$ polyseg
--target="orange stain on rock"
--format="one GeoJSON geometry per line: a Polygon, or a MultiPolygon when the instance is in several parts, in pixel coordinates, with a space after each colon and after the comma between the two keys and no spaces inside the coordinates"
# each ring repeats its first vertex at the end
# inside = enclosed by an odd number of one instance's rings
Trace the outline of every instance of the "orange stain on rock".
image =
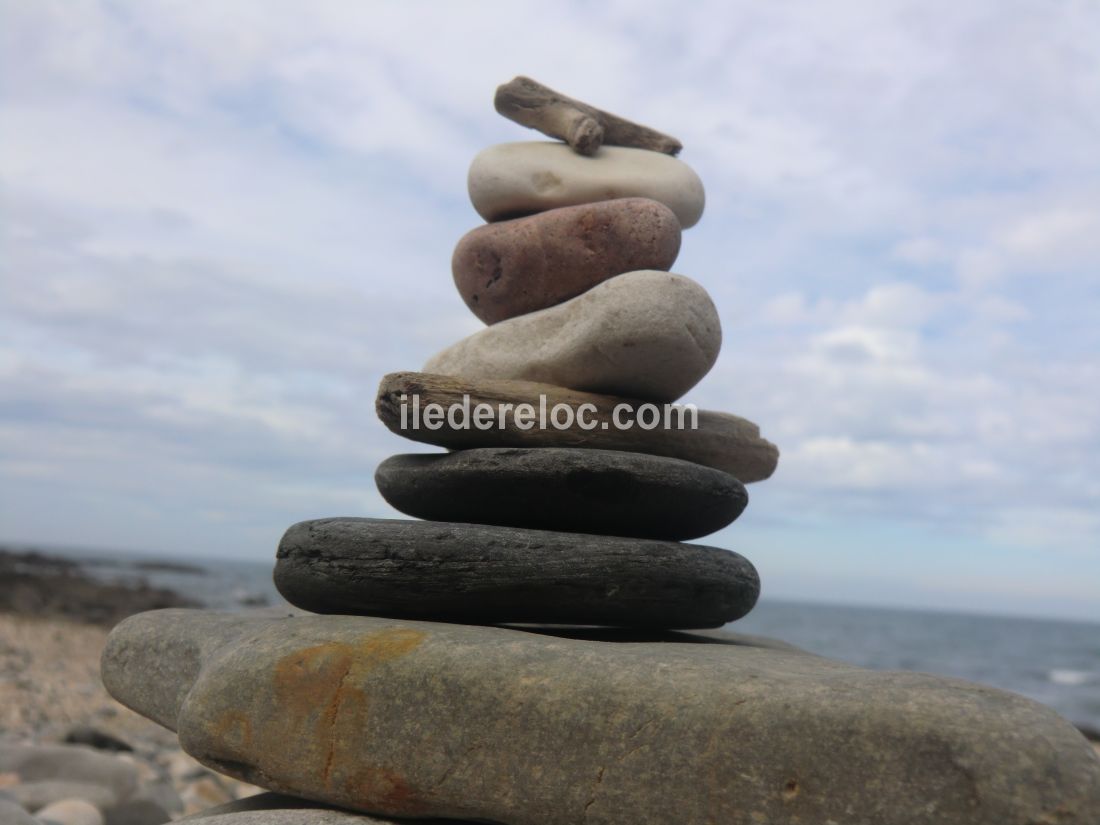
{"type": "Polygon", "coordinates": [[[222,743],[235,752],[244,752],[251,748],[253,742],[251,718],[248,713],[243,711],[232,710],[223,712],[206,724],[207,734],[211,740],[222,743]]]}
{"type": "Polygon", "coordinates": [[[285,721],[285,726],[272,733],[272,748],[291,742],[304,750],[293,768],[294,772],[311,771],[324,787],[346,798],[349,803],[357,805],[390,805],[392,801],[412,811],[411,792],[402,778],[381,768],[371,771],[372,780],[367,782],[361,771],[348,777],[348,769],[354,762],[354,753],[347,753],[348,743],[358,744],[368,708],[368,698],[362,687],[363,679],[379,666],[404,656],[419,646],[427,636],[424,632],[403,628],[391,628],[371,634],[354,643],[330,642],[299,650],[280,659],[274,668],[274,717],[285,721]]]}
{"type": "Polygon", "coordinates": [[[424,813],[424,805],[417,797],[414,789],[410,787],[403,777],[394,771],[381,767],[364,767],[360,766],[356,772],[349,775],[343,787],[351,804],[395,816],[413,816],[424,813]]]}
{"type": "Polygon", "coordinates": [[[327,642],[289,654],[276,663],[274,677],[276,700],[289,712],[298,715],[308,715],[317,708],[331,703],[332,699],[343,689],[348,681],[356,682],[380,665],[405,655],[421,644],[426,634],[421,631],[403,628],[391,628],[366,636],[357,643],[327,642]]]}

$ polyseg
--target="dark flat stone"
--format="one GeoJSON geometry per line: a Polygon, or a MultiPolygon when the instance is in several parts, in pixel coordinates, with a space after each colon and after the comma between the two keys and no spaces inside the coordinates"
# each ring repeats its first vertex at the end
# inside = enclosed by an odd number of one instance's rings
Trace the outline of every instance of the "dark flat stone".
{"type": "Polygon", "coordinates": [[[274,576],[279,591],[293,605],[318,613],[356,614],[475,623],[527,622],[667,628],[714,628],[749,613],[759,595],[759,579],[752,564],[736,553],[718,548],[671,542],[457,523],[351,518],[332,518],[299,523],[288,529],[279,546],[274,576]]]}
{"type": "Polygon", "coordinates": [[[392,456],[380,464],[375,475],[376,485],[387,502],[405,514],[424,519],[680,541],[705,536],[727,526],[744,510],[748,499],[744,485],[726,472],[674,458],[616,451],[573,448],[481,448],[441,454],[407,454],[392,456]]]}

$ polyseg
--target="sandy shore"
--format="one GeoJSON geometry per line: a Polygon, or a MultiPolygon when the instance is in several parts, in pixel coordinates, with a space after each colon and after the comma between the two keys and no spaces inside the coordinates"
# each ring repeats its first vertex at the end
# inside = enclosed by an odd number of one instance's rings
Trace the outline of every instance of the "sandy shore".
{"type": "Polygon", "coordinates": [[[136,739],[167,745],[174,744],[175,735],[115,702],[102,686],[99,673],[99,657],[109,633],[105,628],[66,620],[0,614],[0,730],[8,737],[36,740],[59,740],[74,725],[89,724],[118,736],[125,741],[136,739]]]}
{"type": "Polygon", "coordinates": [[[0,614],[0,743],[45,745],[62,742],[69,731],[85,725],[131,745],[133,752],[120,754],[119,758],[134,762],[144,785],[161,786],[156,796],[175,818],[259,792],[259,788],[212,773],[180,750],[175,734],[127,709],[110,697],[100,682],[99,659],[108,634],[107,628],[62,619],[0,614]]]}
{"type": "MultiPolygon", "coordinates": [[[[162,607],[193,605],[172,591],[150,586],[139,576],[121,582],[105,582],[90,577],[71,561],[38,552],[0,547],[0,745],[48,745],[62,743],[79,728],[85,739],[90,732],[128,750],[103,753],[130,763],[138,781],[140,797],[154,801],[164,816],[175,818],[256,793],[260,789],[210,772],[181,751],[175,734],[125,708],[108,695],[100,679],[99,660],[111,626],[129,614],[162,607]]],[[[22,778],[15,774],[0,774],[0,787],[6,794],[18,790],[22,778]]]]}
{"type": "Polygon", "coordinates": [[[104,581],[88,575],[77,562],[31,549],[0,547],[0,613],[37,617],[50,617],[110,627],[129,615],[157,608],[199,606],[171,590],[152,586],[139,574],[126,581],[104,581]]]}

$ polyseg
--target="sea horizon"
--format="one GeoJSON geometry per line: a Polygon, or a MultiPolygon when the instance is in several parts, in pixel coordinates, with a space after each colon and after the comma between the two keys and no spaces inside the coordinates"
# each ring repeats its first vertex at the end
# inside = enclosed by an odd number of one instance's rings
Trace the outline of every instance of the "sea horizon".
{"type": "MultiPolygon", "coordinates": [[[[101,560],[106,562],[126,561],[205,568],[209,565],[225,563],[236,565],[274,566],[275,552],[273,548],[269,560],[249,556],[193,555],[149,550],[54,544],[30,541],[0,540],[0,551],[23,552],[38,552],[78,561],[101,560]]],[[[762,603],[783,603],[802,606],[864,610],[884,610],[914,613],[1010,620],[1026,620],[1100,627],[1100,617],[1092,618],[1044,612],[1012,612],[906,603],[836,600],[824,598],[811,598],[783,593],[773,594],[764,590],[757,607],[762,603]]],[[[746,620],[742,619],[727,626],[732,627],[746,620]]]]}
{"type": "MultiPolygon", "coordinates": [[[[766,593],[748,615],[723,627],[729,632],[776,638],[810,652],[874,670],[902,670],[949,676],[1025,695],[1052,708],[1078,727],[1096,736],[1100,729],[1100,623],[1073,618],[985,613],[895,605],[857,604],[807,600],[766,593]]],[[[210,609],[236,611],[246,607],[286,605],[273,583],[274,552],[271,559],[187,556],[136,551],[9,542],[0,544],[0,551],[32,552],[77,563],[81,571],[103,582],[140,581],[173,591],[210,609]]]]}

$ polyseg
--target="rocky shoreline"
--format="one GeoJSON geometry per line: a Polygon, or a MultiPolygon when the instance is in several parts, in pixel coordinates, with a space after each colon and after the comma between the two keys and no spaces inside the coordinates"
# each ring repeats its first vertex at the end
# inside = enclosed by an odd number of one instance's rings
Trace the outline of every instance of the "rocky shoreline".
{"type": "Polygon", "coordinates": [[[62,619],[111,627],[129,615],[149,610],[173,607],[198,607],[197,602],[171,590],[151,585],[140,573],[160,569],[155,562],[134,562],[135,577],[129,581],[107,582],[99,580],[85,572],[80,562],[35,549],[0,548],[0,614],[62,619]]]}

